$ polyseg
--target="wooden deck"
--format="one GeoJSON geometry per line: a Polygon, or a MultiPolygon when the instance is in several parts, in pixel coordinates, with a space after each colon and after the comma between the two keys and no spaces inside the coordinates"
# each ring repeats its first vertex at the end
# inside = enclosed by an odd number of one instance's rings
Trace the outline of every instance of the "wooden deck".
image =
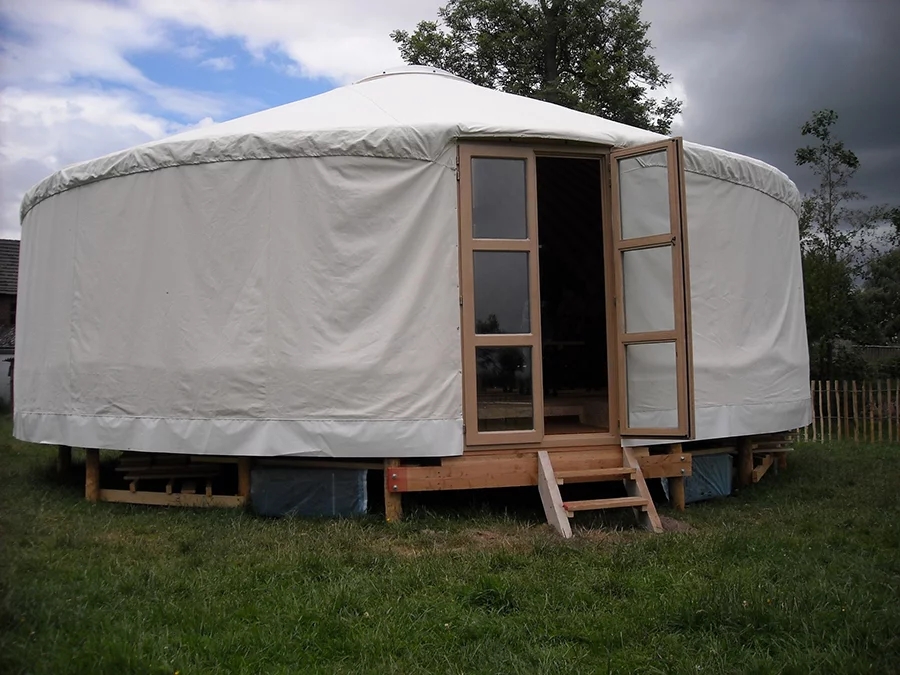
{"type": "MultiPolygon", "coordinates": [[[[385,518],[394,521],[402,517],[402,495],[415,492],[540,486],[539,453],[545,453],[558,483],[631,480],[637,471],[644,479],[669,478],[670,498],[676,508],[684,510],[684,479],[692,475],[693,455],[730,453],[736,456],[736,486],[743,487],[758,482],[773,467],[784,469],[794,436],[786,433],[711,442],[631,448],[628,453],[634,464],[623,466],[623,448],[618,444],[578,444],[576,435],[568,447],[493,448],[467,451],[464,455],[437,460],[393,459],[361,461],[291,458],[258,459],[229,457],[199,457],[171,454],[125,452],[115,470],[121,487],[101,486],[99,451],[88,449],[86,455],[85,496],[89,500],[165,506],[220,507],[241,507],[249,503],[251,474],[254,463],[312,469],[343,467],[384,471],[385,518]],[[214,488],[227,483],[235,485],[237,489],[223,491],[214,488]],[[237,478],[224,482],[218,479],[227,471],[237,478]]],[[[60,447],[58,465],[62,471],[70,465],[71,448],[60,447]]]]}

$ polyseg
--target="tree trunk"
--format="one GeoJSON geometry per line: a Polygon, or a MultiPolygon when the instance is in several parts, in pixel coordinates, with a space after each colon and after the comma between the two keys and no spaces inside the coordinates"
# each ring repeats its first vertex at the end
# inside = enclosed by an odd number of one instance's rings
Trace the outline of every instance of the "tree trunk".
{"type": "Polygon", "coordinates": [[[544,16],[544,36],[543,45],[544,75],[542,87],[545,101],[561,105],[561,98],[559,88],[559,39],[565,0],[554,0],[550,2],[541,2],[541,9],[544,16]]]}

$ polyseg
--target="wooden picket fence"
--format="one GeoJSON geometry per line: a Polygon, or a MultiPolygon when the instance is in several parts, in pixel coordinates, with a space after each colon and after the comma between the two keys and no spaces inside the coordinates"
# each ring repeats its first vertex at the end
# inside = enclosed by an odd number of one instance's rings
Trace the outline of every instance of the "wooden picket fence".
{"type": "Polygon", "coordinates": [[[900,379],[894,380],[889,379],[864,382],[820,380],[811,381],[811,389],[813,416],[812,423],[799,431],[803,441],[851,440],[857,442],[900,442],[900,379]]]}

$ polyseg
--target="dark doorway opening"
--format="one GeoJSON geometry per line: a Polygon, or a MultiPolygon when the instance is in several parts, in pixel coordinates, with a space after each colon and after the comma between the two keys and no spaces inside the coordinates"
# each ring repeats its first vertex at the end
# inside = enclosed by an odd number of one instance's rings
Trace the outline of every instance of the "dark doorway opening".
{"type": "Polygon", "coordinates": [[[588,158],[539,157],[536,162],[537,182],[543,382],[545,435],[609,431],[609,411],[606,303],[601,160],[588,158]]]}

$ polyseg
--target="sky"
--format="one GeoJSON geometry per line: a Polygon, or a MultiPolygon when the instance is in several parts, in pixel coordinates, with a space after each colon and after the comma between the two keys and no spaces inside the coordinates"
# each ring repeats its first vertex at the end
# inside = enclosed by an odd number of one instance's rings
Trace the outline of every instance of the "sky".
{"type": "MultiPolygon", "coordinates": [[[[320,93],[403,63],[388,33],[397,28],[412,30],[419,20],[437,18],[438,0],[45,0],[0,0],[0,238],[19,238],[18,210],[24,191],[59,168],[201,125],[211,124],[320,93]]],[[[801,125],[815,109],[832,108],[841,116],[835,131],[862,160],[855,186],[874,203],[900,203],[900,73],[896,37],[900,32],[900,1],[880,0],[645,0],[643,12],[658,64],[675,78],[669,92],[684,100],[684,109],[672,132],[687,139],[755,156],[784,170],[804,192],[814,185],[807,169],[794,167],[793,151],[807,141],[800,134],[801,125]]]]}

